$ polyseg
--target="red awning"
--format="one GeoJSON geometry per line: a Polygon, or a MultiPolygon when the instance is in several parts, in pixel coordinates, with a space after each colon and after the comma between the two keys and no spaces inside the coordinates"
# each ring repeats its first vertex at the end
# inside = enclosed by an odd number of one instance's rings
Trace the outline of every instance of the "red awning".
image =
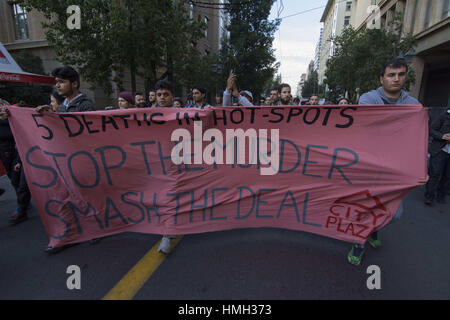
{"type": "Polygon", "coordinates": [[[55,81],[53,77],[40,75],[24,72],[9,53],[4,46],[0,42],[0,86],[5,85],[36,85],[49,85],[51,86],[55,84],[55,81]]]}
{"type": "Polygon", "coordinates": [[[39,75],[28,73],[16,73],[4,72],[0,71],[0,82],[4,82],[3,81],[7,82],[26,83],[34,84],[39,85],[55,85],[55,79],[52,77],[39,75]]]}

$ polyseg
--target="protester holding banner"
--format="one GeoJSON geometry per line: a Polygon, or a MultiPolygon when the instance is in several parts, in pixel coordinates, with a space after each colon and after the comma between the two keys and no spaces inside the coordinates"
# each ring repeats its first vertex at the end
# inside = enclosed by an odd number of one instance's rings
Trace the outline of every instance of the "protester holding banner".
{"type": "Polygon", "coordinates": [[[52,108],[53,112],[58,112],[59,109],[61,104],[63,103],[65,98],[59,94],[54,88],[50,96],[50,105],[52,108]]]}
{"type": "MultiPolygon", "coordinates": [[[[418,100],[410,96],[407,92],[402,90],[405,84],[408,67],[404,59],[395,59],[388,62],[383,68],[380,77],[380,83],[383,85],[376,90],[373,90],[362,95],[359,101],[359,105],[394,105],[417,104],[421,104],[418,100]]],[[[348,261],[354,265],[360,265],[365,249],[364,245],[354,244],[348,255],[348,261]]],[[[378,232],[376,231],[372,233],[368,239],[369,244],[374,248],[378,248],[381,246],[381,242],[378,238],[378,232]]],[[[401,216],[403,212],[403,202],[401,202],[394,217],[394,220],[398,220],[401,216]]]]}
{"type": "MultiPolygon", "coordinates": [[[[57,93],[65,98],[58,111],[61,112],[72,112],[93,111],[95,110],[94,103],[84,94],[79,91],[80,85],[80,78],[78,72],[73,68],[69,66],[57,67],[52,72],[52,74],[55,78],[56,84],[55,86],[57,93]]],[[[52,107],[49,105],[42,105],[44,106],[39,106],[34,110],[39,113],[44,111],[48,111],[52,112],[52,107]]]]}
{"type": "MultiPolygon", "coordinates": [[[[58,94],[65,98],[65,99],[59,108],[58,112],[74,112],[93,111],[95,110],[94,103],[84,94],[79,91],[80,85],[80,78],[78,72],[73,68],[69,66],[57,67],[52,71],[52,75],[55,77],[56,83],[55,87],[58,94]]],[[[49,246],[44,250],[48,254],[55,254],[71,246],[70,244],[58,247],[49,246]]],[[[36,107],[35,112],[42,113],[46,111],[54,112],[52,106],[46,105],[36,107]]],[[[89,241],[92,245],[100,240],[99,239],[93,239],[89,241]]]]}
{"type": "Polygon", "coordinates": [[[13,134],[10,128],[8,119],[4,119],[8,116],[8,112],[6,108],[6,101],[0,101],[3,105],[0,114],[0,160],[3,164],[7,172],[7,175],[10,180],[12,185],[16,191],[17,203],[18,206],[9,218],[9,224],[14,225],[18,224],[28,219],[27,211],[31,200],[31,194],[26,181],[23,168],[16,146],[13,134]]]}
{"type": "MultiPolygon", "coordinates": [[[[169,108],[173,107],[174,96],[174,92],[172,83],[166,80],[159,80],[155,86],[157,107],[165,108],[169,108]]],[[[171,239],[174,237],[170,235],[163,235],[160,244],[158,248],[158,252],[168,254],[171,250],[171,239]]]]}

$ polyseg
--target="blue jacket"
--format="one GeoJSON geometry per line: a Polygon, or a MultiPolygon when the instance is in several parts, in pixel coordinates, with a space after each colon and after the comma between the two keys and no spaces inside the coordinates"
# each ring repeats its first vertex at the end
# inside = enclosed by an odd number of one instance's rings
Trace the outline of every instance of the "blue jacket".
{"type": "MultiPolygon", "coordinates": [[[[359,104],[362,105],[384,105],[391,104],[385,95],[382,86],[376,90],[373,90],[364,94],[360,97],[359,104]]],[[[401,95],[396,104],[398,105],[411,104],[421,104],[418,100],[410,96],[407,92],[402,90],[401,95]]]]}

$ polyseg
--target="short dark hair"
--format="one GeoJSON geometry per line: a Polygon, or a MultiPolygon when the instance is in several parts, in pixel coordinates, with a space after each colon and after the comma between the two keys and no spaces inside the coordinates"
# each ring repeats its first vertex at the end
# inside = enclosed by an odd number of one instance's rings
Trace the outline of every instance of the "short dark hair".
{"type": "Polygon", "coordinates": [[[135,96],[139,95],[143,96],[145,95],[141,92],[137,92],[136,91],[135,96]]]}
{"type": "Polygon", "coordinates": [[[315,96],[319,98],[319,95],[314,93],[312,94],[311,95],[309,98],[310,101],[311,97],[315,96]]]}
{"type": "Polygon", "coordinates": [[[51,93],[52,96],[56,99],[59,104],[62,104],[65,99],[64,97],[59,94],[58,93],[56,89],[53,89],[51,93]]]}
{"type": "Polygon", "coordinates": [[[396,58],[386,63],[381,71],[381,77],[383,77],[388,67],[390,68],[397,69],[404,67],[406,68],[406,72],[408,72],[408,65],[405,59],[403,58],[396,58]]]}
{"type": "Polygon", "coordinates": [[[164,89],[169,90],[172,94],[172,96],[174,92],[172,83],[167,80],[160,80],[156,83],[154,92],[158,91],[156,90],[164,89]]]}
{"type": "Polygon", "coordinates": [[[69,80],[71,82],[77,82],[77,89],[79,89],[80,85],[80,80],[78,72],[72,67],[70,66],[65,66],[56,68],[52,71],[52,77],[57,77],[65,80],[69,80]]]}
{"type": "Polygon", "coordinates": [[[206,95],[206,90],[203,86],[199,85],[196,85],[192,87],[192,90],[196,89],[197,90],[201,92],[201,93],[206,95]]]}
{"type": "Polygon", "coordinates": [[[342,100],[346,100],[349,104],[352,104],[351,100],[348,98],[342,97],[338,99],[337,103],[339,104],[342,100]]]}
{"type": "Polygon", "coordinates": [[[288,84],[284,83],[280,85],[278,90],[281,94],[281,92],[284,87],[289,87],[290,88],[292,87],[288,84]]]}
{"type": "Polygon", "coordinates": [[[274,87],[269,91],[272,92],[270,91],[275,91],[276,90],[279,94],[281,90],[280,91],[280,87],[276,86],[278,87],[274,87]]]}

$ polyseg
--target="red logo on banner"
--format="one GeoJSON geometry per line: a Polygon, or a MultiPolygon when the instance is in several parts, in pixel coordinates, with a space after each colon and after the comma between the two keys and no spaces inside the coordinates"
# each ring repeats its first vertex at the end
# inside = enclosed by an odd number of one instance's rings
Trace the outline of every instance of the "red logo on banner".
{"type": "Polygon", "coordinates": [[[368,190],[364,190],[364,191],[342,197],[336,200],[330,209],[331,215],[327,217],[326,228],[335,228],[339,232],[365,239],[367,239],[376,228],[376,227],[381,225],[387,217],[387,210],[378,197],[372,196],[368,190]]]}

